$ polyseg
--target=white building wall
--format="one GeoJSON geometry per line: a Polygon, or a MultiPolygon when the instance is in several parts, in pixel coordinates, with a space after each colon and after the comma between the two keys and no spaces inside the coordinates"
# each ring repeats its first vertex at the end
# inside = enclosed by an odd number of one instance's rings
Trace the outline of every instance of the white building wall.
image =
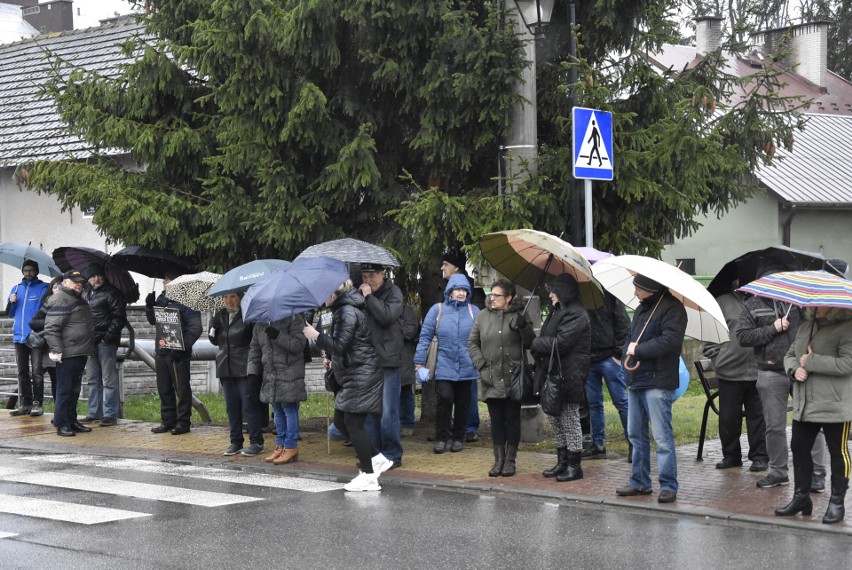
{"type": "Polygon", "coordinates": [[[791,246],[796,248],[820,253],[827,258],[838,258],[852,263],[852,233],[850,229],[852,225],[852,210],[810,210],[798,212],[794,218],[791,228],[791,246]]]}

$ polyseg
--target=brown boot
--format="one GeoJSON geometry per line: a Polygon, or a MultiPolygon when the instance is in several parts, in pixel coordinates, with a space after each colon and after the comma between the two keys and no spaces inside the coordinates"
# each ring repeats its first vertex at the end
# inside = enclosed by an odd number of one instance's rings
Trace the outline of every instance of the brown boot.
{"type": "Polygon", "coordinates": [[[264,458],[264,462],[273,462],[281,456],[284,452],[284,445],[276,446],[272,454],[264,458]]]}
{"type": "Polygon", "coordinates": [[[277,465],[292,463],[297,461],[298,457],[298,448],[287,449],[285,448],[283,453],[277,458],[273,460],[273,463],[277,465]]]}

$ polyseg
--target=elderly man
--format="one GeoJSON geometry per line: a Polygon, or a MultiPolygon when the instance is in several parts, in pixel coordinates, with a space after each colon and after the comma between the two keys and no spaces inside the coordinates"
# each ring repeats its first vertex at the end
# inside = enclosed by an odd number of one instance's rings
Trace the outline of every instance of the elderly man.
{"type": "Polygon", "coordinates": [[[49,358],[57,364],[56,377],[57,381],[54,418],[53,422],[57,430],[57,434],[64,437],[75,436],[75,432],[90,432],[91,428],[84,426],[77,421],[76,404],[81,391],[83,371],[87,360],[93,353],[94,346],[93,337],[94,329],[90,307],[81,296],[86,278],[77,271],[69,271],[64,276],[61,286],[45,303],[46,314],[44,332],[49,350],[49,358]]]}
{"type": "Polygon", "coordinates": [[[400,404],[401,383],[400,370],[403,347],[403,293],[390,279],[386,279],[384,269],[381,265],[362,263],[361,267],[363,284],[358,288],[366,300],[366,314],[370,323],[373,344],[384,373],[383,396],[383,409],[380,422],[372,416],[368,417],[364,427],[373,444],[385,457],[393,462],[393,468],[401,466],[403,453],[400,424],[400,404]]]}
{"type": "Polygon", "coordinates": [[[85,369],[85,375],[88,387],[88,412],[82,422],[100,421],[100,426],[112,426],[116,424],[120,409],[120,398],[116,360],[117,351],[121,338],[121,332],[126,323],[126,302],[122,293],[106,279],[103,266],[99,264],[90,264],[82,274],[87,278],[90,288],[83,294],[83,298],[88,301],[92,314],[94,325],[94,355],[89,359],[85,369]]]}

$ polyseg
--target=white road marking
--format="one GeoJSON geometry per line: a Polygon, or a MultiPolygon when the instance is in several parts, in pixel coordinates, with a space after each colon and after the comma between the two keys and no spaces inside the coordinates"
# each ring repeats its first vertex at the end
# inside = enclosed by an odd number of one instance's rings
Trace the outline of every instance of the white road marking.
{"type": "MultiPolygon", "coordinates": [[[[8,495],[0,495],[0,512],[4,513],[90,525],[127,519],[152,516],[150,514],[138,512],[54,501],[27,497],[8,495]]],[[[0,533],[0,538],[7,538],[17,535],[14,533],[0,533]]]]}
{"type": "Polygon", "coordinates": [[[0,539],[13,537],[18,535],[16,533],[4,532],[0,532],[0,539]]]}

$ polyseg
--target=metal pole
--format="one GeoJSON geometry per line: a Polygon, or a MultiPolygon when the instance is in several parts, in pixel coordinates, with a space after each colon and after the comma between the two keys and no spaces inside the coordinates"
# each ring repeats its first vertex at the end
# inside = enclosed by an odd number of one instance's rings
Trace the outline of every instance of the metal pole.
{"type": "MultiPolygon", "coordinates": [[[[579,244],[581,239],[581,189],[580,180],[574,179],[572,174],[572,179],[569,185],[571,200],[571,243],[575,245],[579,244]]],[[[575,1],[569,0],[569,50],[570,62],[573,64],[576,59],[576,39],[574,34],[574,30],[576,22],[575,1]]],[[[572,65],[569,71],[569,82],[573,85],[578,81],[577,68],[572,65]]],[[[577,103],[573,87],[570,91],[569,104],[569,113],[577,103]]],[[[573,156],[573,147],[569,153],[573,156]]],[[[572,161],[575,157],[571,156],[572,161]]]]}
{"type": "Polygon", "coordinates": [[[588,247],[593,247],[593,233],[592,210],[592,179],[584,179],[585,199],[585,245],[588,247]]]}

